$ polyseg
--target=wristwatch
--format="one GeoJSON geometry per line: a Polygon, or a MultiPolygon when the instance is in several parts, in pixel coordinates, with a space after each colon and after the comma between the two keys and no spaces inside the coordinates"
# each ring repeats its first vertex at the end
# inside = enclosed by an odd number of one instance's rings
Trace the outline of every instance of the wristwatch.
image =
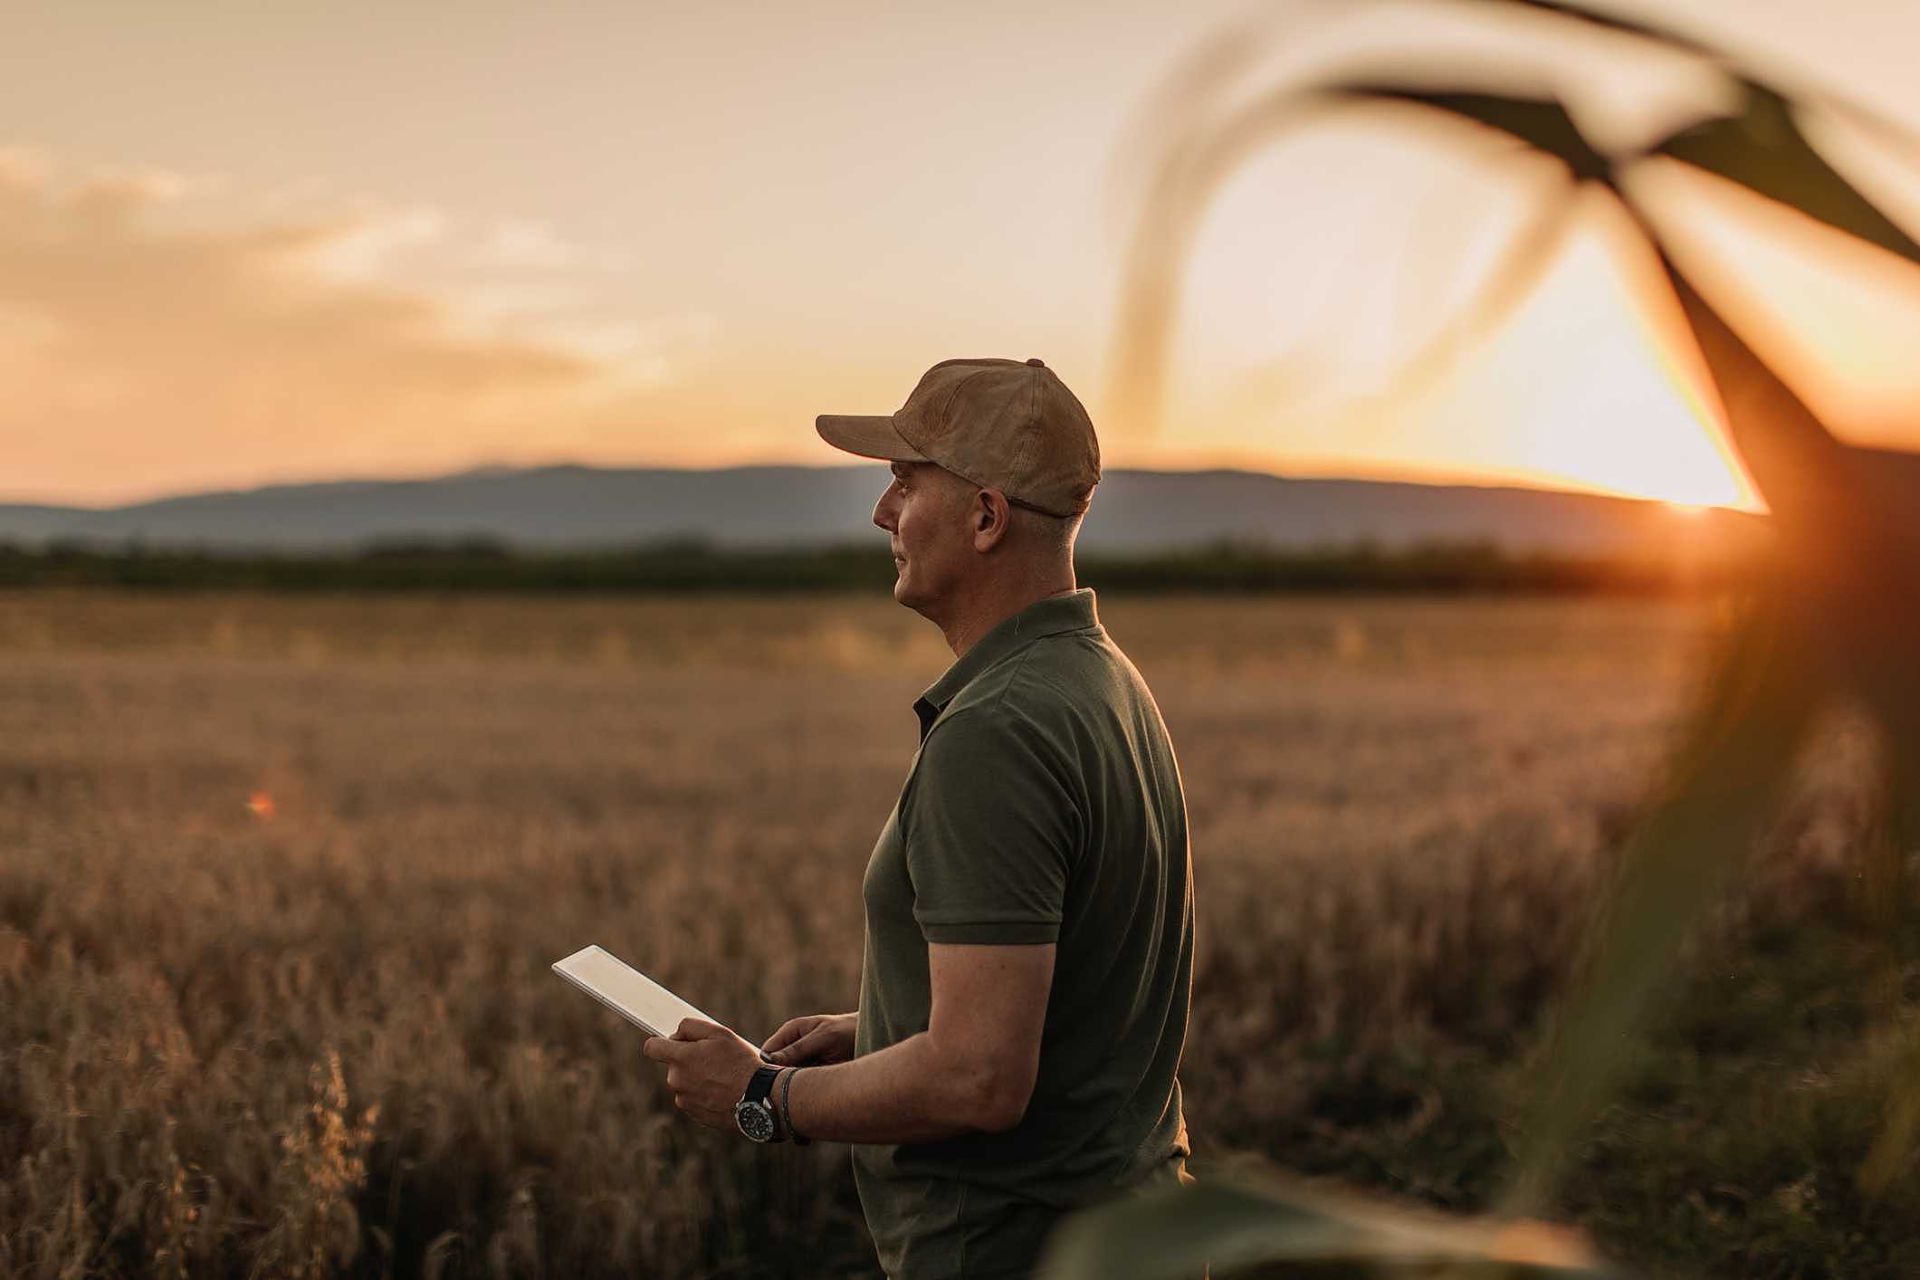
{"type": "Polygon", "coordinates": [[[742,1097],[735,1105],[734,1111],[737,1128],[749,1139],[761,1143],[783,1141],[785,1136],[779,1134],[773,1110],[767,1099],[780,1068],[773,1066],[761,1066],[755,1070],[742,1097]]]}

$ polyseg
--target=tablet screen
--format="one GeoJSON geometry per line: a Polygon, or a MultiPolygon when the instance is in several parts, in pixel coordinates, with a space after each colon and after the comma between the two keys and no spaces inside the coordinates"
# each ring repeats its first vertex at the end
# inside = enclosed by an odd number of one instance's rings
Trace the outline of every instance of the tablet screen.
{"type": "Polygon", "coordinates": [[[715,1020],[595,944],[588,946],[554,964],[552,968],[577,986],[654,1035],[671,1037],[683,1018],[691,1017],[711,1022],[715,1020]]]}

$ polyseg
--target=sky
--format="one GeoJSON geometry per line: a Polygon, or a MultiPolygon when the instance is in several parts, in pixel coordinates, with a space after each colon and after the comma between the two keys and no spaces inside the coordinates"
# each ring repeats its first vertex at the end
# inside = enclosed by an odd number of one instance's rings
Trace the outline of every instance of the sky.
{"type": "MultiPolygon", "coordinates": [[[[201,489],[570,461],[609,465],[854,464],[813,433],[816,413],[890,413],[932,363],[955,356],[1043,357],[1083,400],[1101,433],[1104,464],[1551,485],[1702,503],[1753,501],[1685,364],[1656,341],[1659,300],[1632,282],[1635,245],[1603,206],[1587,209],[1528,304],[1433,386],[1382,402],[1396,366],[1460,304],[1554,176],[1477,138],[1376,112],[1337,117],[1280,136],[1217,189],[1182,268],[1164,413],[1144,425],[1114,411],[1114,327],[1146,136],[1168,118],[1157,87],[1196,42],[1253,13],[1269,19],[1240,86],[1213,85],[1222,101],[1331,66],[1468,57],[1545,68],[1599,128],[1630,130],[1651,105],[1711,101],[1699,72],[1635,49],[1435,3],[996,3],[281,5],[70,2],[9,8],[0,107],[0,500],[110,505],[201,489]]],[[[1683,174],[1650,175],[1752,338],[1848,440],[1920,449],[1920,274],[1683,174]]],[[[1620,4],[1723,41],[1793,81],[1835,88],[1920,128],[1920,85],[1908,73],[1920,10],[1855,0],[1818,6],[1767,0],[1734,6],[1620,4]]],[[[1910,228],[1920,224],[1920,161],[1834,126],[1818,136],[1910,228]]]]}

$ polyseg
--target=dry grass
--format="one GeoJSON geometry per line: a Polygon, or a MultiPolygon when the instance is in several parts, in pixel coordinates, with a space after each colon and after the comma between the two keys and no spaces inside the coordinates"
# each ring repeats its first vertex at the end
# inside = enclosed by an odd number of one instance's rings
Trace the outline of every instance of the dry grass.
{"type": "MultiPolygon", "coordinates": [[[[951,660],[933,627],[884,598],[636,600],[164,597],[44,593],[0,600],[0,1273],[8,1276],[407,1274],[727,1276],[871,1273],[842,1146],[763,1150],[679,1118],[629,1028],[549,974],[549,962],[591,940],[641,965],[753,1039],[795,1013],[852,1008],[858,985],[861,871],[915,745],[911,699],[951,660]]],[[[1709,613],[1696,605],[1616,601],[1107,600],[1102,616],[1153,685],[1180,751],[1192,822],[1199,920],[1196,1001],[1182,1077],[1199,1158],[1311,1121],[1338,1061],[1413,1045],[1512,1055],[1565,975],[1611,848],[1654,770],[1709,613]]],[[[1781,910],[1801,909],[1851,839],[1845,735],[1826,754],[1790,858],[1755,892],[1781,910]]]]}

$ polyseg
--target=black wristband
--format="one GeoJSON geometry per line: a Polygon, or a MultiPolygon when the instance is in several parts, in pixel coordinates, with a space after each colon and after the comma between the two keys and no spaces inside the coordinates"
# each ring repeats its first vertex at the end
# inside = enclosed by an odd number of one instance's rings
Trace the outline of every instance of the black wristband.
{"type": "Polygon", "coordinates": [[[810,1145],[811,1140],[800,1134],[793,1124],[789,1107],[791,1081],[800,1068],[790,1067],[785,1078],[780,1084],[780,1116],[788,1137],[798,1146],[810,1145]]]}

